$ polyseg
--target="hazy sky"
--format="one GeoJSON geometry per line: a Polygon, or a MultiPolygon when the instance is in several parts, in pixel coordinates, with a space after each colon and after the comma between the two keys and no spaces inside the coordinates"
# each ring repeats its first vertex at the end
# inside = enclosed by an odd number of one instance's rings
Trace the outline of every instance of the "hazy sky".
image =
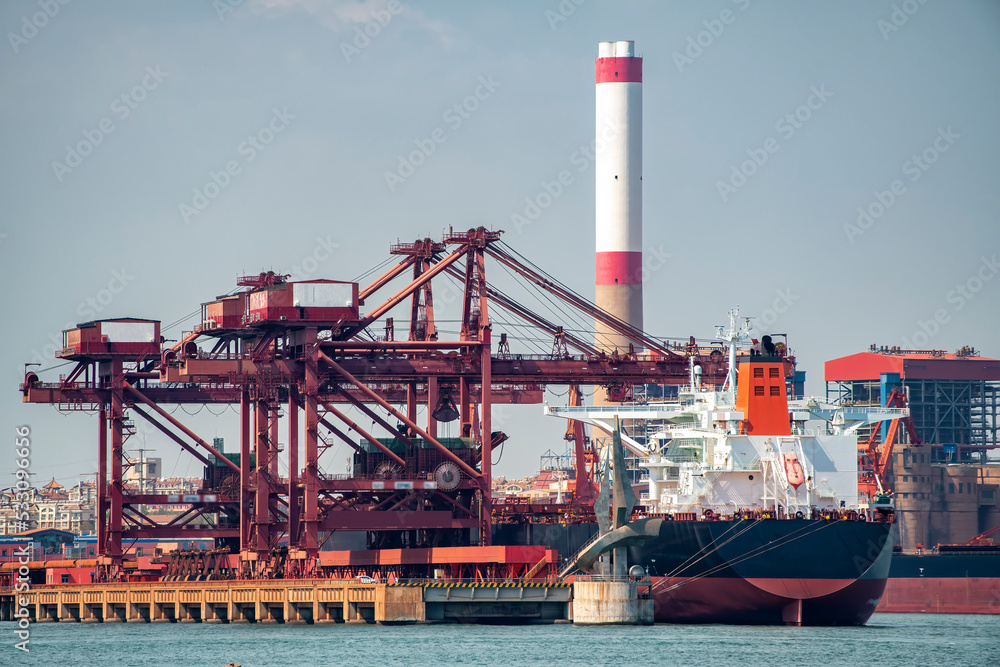
{"type": "MultiPolygon", "coordinates": [[[[9,0],[0,6],[0,81],[4,96],[0,114],[0,261],[5,271],[1,423],[32,426],[35,480],[71,483],[96,469],[96,418],[21,404],[17,390],[26,360],[53,366],[54,343],[65,325],[98,317],[137,316],[179,323],[167,336],[192,328],[197,305],[233,288],[236,275],[273,269],[303,277],[352,279],[387,258],[389,244],[480,225],[507,230],[506,242],[584,295],[594,294],[594,165],[580,156],[594,137],[594,64],[598,41],[630,39],[644,58],[644,239],[649,275],[645,283],[645,327],[659,337],[709,337],[733,305],[789,336],[812,394],[823,393],[822,362],[866,349],[871,343],[955,349],[967,344],[999,357],[1000,299],[997,162],[1000,151],[1000,3],[993,1],[645,2],[549,1],[492,3],[287,0],[111,1],[9,0]],[[565,169],[573,180],[530,224],[514,220],[565,169]]],[[[513,436],[496,471],[516,477],[534,471],[543,450],[563,451],[563,422],[541,418],[538,405],[504,411],[500,427],[513,436]]],[[[201,471],[150,428],[127,443],[156,449],[168,475],[201,471]]],[[[237,417],[176,412],[204,437],[223,436],[236,447],[237,417]]],[[[0,487],[10,485],[13,453],[0,457],[0,487]]],[[[341,473],[347,453],[341,448],[323,466],[341,473]]]]}

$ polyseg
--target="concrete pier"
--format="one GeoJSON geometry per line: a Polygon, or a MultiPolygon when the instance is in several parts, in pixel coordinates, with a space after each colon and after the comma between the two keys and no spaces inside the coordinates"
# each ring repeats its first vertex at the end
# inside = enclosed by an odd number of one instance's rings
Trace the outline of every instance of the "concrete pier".
{"type": "Polygon", "coordinates": [[[618,577],[582,577],[575,580],[572,612],[574,624],[636,624],[647,625],[653,623],[653,602],[648,593],[648,579],[645,584],[618,577]],[[646,588],[645,594],[640,594],[640,589],[644,584],[646,588]]]}
{"type": "Polygon", "coordinates": [[[226,580],[199,582],[150,582],[37,586],[24,593],[0,590],[0,620],[14,620],[15,601],[24,598],[31,622],[111,623],[116,622],[167,623],[278,623],[287,624],[352,623],[387,624],[448,622],[513,623],[650,624],[653,617],[652,600],[648,599],[649,581],[637,582],[621,578],[581,577],[574,583],[522,580],[492,581],[424,581],[390,584],[325,579],[260,581],[226,580]]]}
{"type": "Polygon", "coordinates": [[[430,583],[424,587],[424,602],[427,621],[454,621],[488,623],[502,621],[506,623],[549,623],[572,620],[572,584],[558,583],[509,582],[478,582],[448,583],[430,583]]]}
{"type": "MultiPolygon", "coordinates": [[[[157,582],[38,586],[17,596],[26,599],[31,622],[258,623],[374,623],[383,624],[437,622],[496,622],[547,623],[571,620],[572,584],[557,582],[511,581],[424,581],[401,584],[361,583],[351,580],[317,580],[157,582]]],[[[16,601],[11,591],[0,591],[0,620],[13,620],[16,601]]]]}
{"type": "MultiPolygon", "coordinates": [[[[375,623],[424,622],[423,588],[380,584],[365,584],[350,580],[156,582],[39,586],[16,596],[25,599],[32,622],[100,622],[261,623],[323,623],[352,622],[375,623]]],[[[0,597],[0,620],[12,620],[15,612],[14,593],[4,592],[0,597]]]]}

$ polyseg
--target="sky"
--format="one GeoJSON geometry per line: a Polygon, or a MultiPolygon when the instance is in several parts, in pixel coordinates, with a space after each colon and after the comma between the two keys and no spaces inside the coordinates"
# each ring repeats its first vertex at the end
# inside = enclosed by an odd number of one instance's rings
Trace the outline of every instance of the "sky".
{"type": "MultiPolygon", "coordinates": [[[[478,226],[505,230],[504,241],[578,292],[592,298],[594,281],[594,174],[592,161],[578,159],[594,138],[594,61],[599,41],[634,40],[643,65],[645,326],[655,337],[710,338],[733,306],[756,319],[757,331],[786,332],[811,394],[824,394],[823,362],[879,344],[949,350],[971,344],[988,356],[1000,356],[1000,240],[997,156],[1000,152],[1000,3],[991,0],[610,2],[591,0],[486,3],[287,0],[144,1],[10,0],[0,5],[0,199],[0,263],[11,284],[4,290],[0,420],[12,440],[14,426],[30,426],[34,480],[72,484],[96,471],[97,418],[19,402],[26,361],[53,368],[61,329],[89,319],[130,316],[162,320],[168,339],[194,327],[198,305],[234,288],[236,276],[271,269],[299,278],[355,279],[387,259],[390,244],[478,226]],[[551,202],[538,196],[566,169],[573,178],[551,202]]],[[[542,417],[540,405],[501,409],[494,422],[511,437],[494,472],[514,478],[534,473],[545,450],[564,451],[564,422],[542,417]]],[[[239,427],[235,412],[179,407],[174,413],[204,438],[223,437],[234,448],[239,427]]],[[[167,474],[201,475],[193,461],[151,428],[143,428],[126,445],[155,450],[167,474]]],[[[0,457],[0,488],[12,483],[13,448],[0,457]]],[[[342,473],[347,451],[337,450],[321,465],[342,473]]],[[[66,366],[42,374],[54,381],[66,366]]],[[[565,403],[555,390],[546,400],[565,403]]]]}

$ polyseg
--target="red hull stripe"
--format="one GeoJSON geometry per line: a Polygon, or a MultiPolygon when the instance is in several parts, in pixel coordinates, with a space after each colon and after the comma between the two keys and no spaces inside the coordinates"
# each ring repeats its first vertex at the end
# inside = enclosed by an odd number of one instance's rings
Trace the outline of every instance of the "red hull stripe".
{"type": "Polygon", "coordinates": [[[919,578],[892,578],[887,581],[886,589],[877,609],[878,612],[904,613],[1000,614],[1000,577],[992,578],[966,578],[962,577],[948,578],[921,577],[919,578]]]}
{"type": "Polygon", "coordinates": [[[820,597],[835,593],[851,585],[857,579],[823,579],[787,578],[783,579],[773,578],[747,578],[746,581],[752,585],[766,592],[791,599],[808,599],[820,597]]]}
{"type": "Polygon", "coordinates": [[[642,82],[642,58],[634,57],[609,57],[607,58],[598,58],[596,62],[596,80],[597,84],[608,82],[642,82]]]}
{"type": "Polygon", "coordinates": [[[759,579],[755,582],[733,577],[671,578],[653,576],[651,584],[654,601],[654,620],[658,622],[684,622],[769,623],[776,624],[794,622],[787,614],[796,608],[790,605],[801,604],[801,623],[808,625],[863,625],[874,611],[885,585],[885,579],[759,579]]]}
{"type": "Polygon", "coordinates": [[[642,251],[615,251],[613,252],[597,252],[596,257],[596,285],[642,285],[642,251]]]}

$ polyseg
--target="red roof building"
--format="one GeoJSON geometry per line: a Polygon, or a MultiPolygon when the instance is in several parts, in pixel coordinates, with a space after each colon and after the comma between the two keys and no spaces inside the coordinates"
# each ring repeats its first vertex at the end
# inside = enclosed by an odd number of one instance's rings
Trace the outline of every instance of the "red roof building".
{"type": "Polygon", "coordinates": [[[836,381],[879,380],[882,373],[896,373],[904,380],[929,379],[933,380],[988,381],[1000,381],[1000,360],[976,355],[973,348],[964,348],[956,353],[947,353],[943,351],[911,351],[894,348],[877,348],[873,345],[869,351],[835,359],[825,362],[825,378],[827,382],[836,381]]]}

